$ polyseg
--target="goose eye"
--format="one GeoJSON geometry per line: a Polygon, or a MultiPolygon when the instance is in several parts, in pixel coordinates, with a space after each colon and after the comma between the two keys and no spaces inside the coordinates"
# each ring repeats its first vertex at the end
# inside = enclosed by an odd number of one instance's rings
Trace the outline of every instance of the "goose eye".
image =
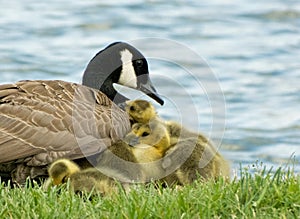
{"type": "Polygon", "coordinates": [[[135,107],[134,106],[130,106],[130,111],[134,111],[135,109],[135,107]]]}
{"type": "Polygon", "coordinates": [[[141,60],[136,60],[136,66],[138,67],[142,67],[143,65],[143,61],[141,60]]]}
{"type": "Polygon", "coordinates": [[[149,135],[149,133],[147,132],[143,132],[142,135],[142,137],[145,137],[149,135]]]}

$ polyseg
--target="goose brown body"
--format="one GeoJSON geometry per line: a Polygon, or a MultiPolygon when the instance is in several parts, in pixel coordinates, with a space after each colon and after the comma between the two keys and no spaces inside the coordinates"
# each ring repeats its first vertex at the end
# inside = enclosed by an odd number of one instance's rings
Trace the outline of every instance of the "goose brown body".
{"type": "Polygon", "coordinates": [[[99,91],[78,84],[61,81],[26,81],[8,85],[0,86],[0,118],[1,122],[0,139],[0,164],[13,160],[26,158],[26,164],[30,166],[39,166],[48,164],[60,157],[66,157],[70,159],[75,159],[83,157],[85,155],[91,155],[104,149],[103,147],[109,145],[124,136],[130,130],[127,114],[115,105],[106,95],[99,91]]]}

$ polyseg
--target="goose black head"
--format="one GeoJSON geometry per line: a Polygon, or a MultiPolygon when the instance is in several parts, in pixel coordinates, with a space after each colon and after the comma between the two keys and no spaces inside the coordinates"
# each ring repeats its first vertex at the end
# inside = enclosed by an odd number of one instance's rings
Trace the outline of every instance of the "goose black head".
{"type": "Polygon", "coordinates": [[[106,94],[113,101],[118,104],[122,104],[128,99],[116,91],[113,86],[113,83],[117,83],[121,85],[136,89],[141,91],[162,105],[164,102],[158,94],[153,86],[149,76],[148,64],[145,58],[135,47],[123,42],[116,42],[109,45],[98,53],[95,56],[89,63],[84,73],[82,84],[99,90],[106,94]]]}

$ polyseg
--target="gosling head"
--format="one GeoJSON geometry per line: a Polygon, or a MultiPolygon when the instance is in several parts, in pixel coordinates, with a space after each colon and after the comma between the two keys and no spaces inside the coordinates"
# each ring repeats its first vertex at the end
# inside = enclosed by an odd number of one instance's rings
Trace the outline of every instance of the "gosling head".
{"type": "Polygon", "coordinates": [[[150,122],[151,119],[153,119],[157,117],[157,114],[153,105],[149,102],[145,100],[134,100],[132,101],[126,101],[126,104],[125,109],[129,116],[133,124],[134,123],[141,123],[145,124],[150,122]]]}
{"type": "Polygon", "coordinates": [[[144,144],[149,145],[155,148],[162,154],[170,147],[170,137],[168,132],[167,129],[164,124],[156,120],[154,120],[147,124],[137,123],[133,125],[132,130],[125,138],[124,141],[133,147],[137,147],[139,145],[144,144]]]}
{"type": "Polygon", "coordinates": [[[67,182],[67,181],[71,175],[75,173],[80,171],[80,170],[79,166],[75,163],[69,160],[65,159],[59,159],[51,164],[48,170],[49,176],[52,180],[53,185],[58,185],[67,182]]]}

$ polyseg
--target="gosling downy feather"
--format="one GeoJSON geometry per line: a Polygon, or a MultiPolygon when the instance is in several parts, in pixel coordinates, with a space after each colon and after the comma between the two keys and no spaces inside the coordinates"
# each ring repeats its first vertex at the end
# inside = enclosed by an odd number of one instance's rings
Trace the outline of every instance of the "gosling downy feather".
{"type": "Polygon", "coordinates": [[[169,133],[171,139],[171,144],[175,144],[179,140],[185,138],[192,137],[197,138],[198,134],[199,133],[196,133],[192,132],[184,127],[180,124],[174,121],[166,121],[161,119],[156,112],[156,111],[153,105],[149,102],[145,100],[139,99],[135,100],[130,100],[126,101],[125,109],[128,114],[130,118],[130,121],[132,125],[135,123],[142,123],[146,124],[152,121],[153,120],[157,120],[157,122],[164,123],[169,133]]]}
{"type": "Polygon", "coordinates": [[[130,145],[134,155],[139,163],[145,162],[149,162],[157,160],[163,157],[165,152],[170,148],[170,137],[167,129],[164,124],[159,120],[153,120],[149,123],[145,124],[139,123],[135,123],[132,127],[132,131],[124,137],[124,141],[130,145]]]}
{"type": "Polygon", "coordinates": [[[129,131],[130,125],[127,114],[116,105],[122,106],[127,99],[113,88],[113,82],[142,91],[163,105],[163,100],[159,97],[150,81],[147,62],[143,55],[137,49],[126,43],[118,42],[110,45],[100,52],[91,60],[86,69],[83,78],[83,85],[61,81],[21,81],[14,84],[8,84],[0,85],[0,175],[10,173],[14,181],[18,183],[23,183],[27,176],[34,177],[46,174],[44,166],[59,158],[77,159],[100,152],[106,147],[125,135],[129,131]]]}
{"type": "Polygon", "coordinates": [[[53,185],[57,185],[62,184],[67,182],[71,175],[77,172],[80,172],[81,170],[79,166],[74,162],[70,160],[66,159],[58,159],[49,166],[48,171],[49,177],[45,182],[43,186],[44,189],[48,189],[49,188],[53,185]]]}
{"type": "MultiPolygon", "coordinates": [[[[139,127],[152,125],[153,132],[155,132],[155,127],[153,124],[163,124],[167,130],[167,132],[163,132],[162,128],[159,133],[162,135],[168,136],[170,144],[167,144],[168,141],[162,141],[158,144],[156,144],[156,148],[161,150],[164,154],[162,165],[166,172],[171,173],[161,180],[165,181],[168,185],[172,185],[178,183],[182,185],[190,184],[191,183],[200,177],[204,180],[211,179],[217,179],[220,177],[224,177],[227,181],[230,176],[230,169],[229,162],[218,152],[210,141],[203,134],[191,132],[174,121],[164,121],[157,116],[155,109],[150,102],[143,100],[134,100],[132,101],[126,101],[126,106],[125,108],[130,117],[131,121],[138,122],[142,122],[145,124],[136,123],[132,125],[132,129],[137,133],[141,132],[144,129],[137,129],[139,127]]],[[[139,143],[141,136],[139,136],[139,139],[131,138],[129,142],[139,143]]],[[[160,170],[162,174],[164,171],[160,170]]]]}
{"type": "Polygon", "coordinates": [[[161,176],[162,166],[155,162],[163,156],[164,152],[170,144],[170,141],[167,130],[163,124],[158,121],[152,121],[151,124],[145,124],[137,123],[133,125],[131,132],[127,134],[123,140],[120,140],[113,144],[97,157],[97,168],[100,172],[109,177],[117,180],[122,183],[143,182],[147,182],[155,178],[156,179],[161,176]]]}
{"type": "Polygon", "coordinates": [[[132,131],[124,137],[124,141],[118,141],[99,155],[98,160],[97,168],[88,168],[80,171],[80,167],[77,164],[70,160],[64,159],[60,159],[52,163],[48,169],[49,177],[44,185],[46,189],[53,185],[64,184],[69,178],[71,187],[76,192],[82,192],[86,191],[90,192],[94,190],[103,194],[109,194],[116,190],[116,179],[125,188],[134,182],[147,182],[155,175],[161,175],[159,166],[150,164],[148,163],[160,159],[170,143],[167,129],[157,120],[154,124],[134,124],[132,131]],[[133,138],[138,138],[138,142],[132,142],[133,138]],[[131,143],[131,145],[125,143],[127,142],[131,143]],[[120,163],[121,159],[124,163],[120,163]],[[144,165],[139,163],[147,163],[144,165]],[[117,158],[112,156],[117,156],[117,158]]]}
{"type": "MultiPolygon", "coordinates": [[[[104,195],[111,195],[115,193],[119,190],[116,180],[105,175],[95,168],[89,168],[81,170],[79,166],[74,162],[70,160],[66,159],[59,159],[50,165],[48,169],[49,177],[43,185],[43,189],[47,190],[52,186],[66,183],[69,181],[70,185],[70,189],[76,193],[83,193],[85,192],[104,195]]],[[[125,190],[129,189],[129,184],[125,183],[119,183],[125,190]]],[[[126,175],[123,176],[126,177],[126,175]]]]}
{"type": "Polygon", "coordinates": [[[167,150],[171,147],[170,142],[170,138],[169,133],[164,123],[160,120],[151,120],[150,122],[145,124],[139,123],[135,123],[132,127],[132,131],[124,137],[124,141],[130,145],[131,152],[135,157],[137,161],[140,165],[144,177],[142,182],[147,182],[159,179],[165,176],[166,174],[165,170],[162,165],[162,158],[167,150]]]}
{"type": "Polygon", "coordinates": [[[136,99],[138,100],[126,101],[125,109],[129,116],[132,124],[137,123],[150,123],[148,122],[152,119],[158,118],[158,116],[153,105],[149,102],[145,100],[144,100],[136,99]]]}

